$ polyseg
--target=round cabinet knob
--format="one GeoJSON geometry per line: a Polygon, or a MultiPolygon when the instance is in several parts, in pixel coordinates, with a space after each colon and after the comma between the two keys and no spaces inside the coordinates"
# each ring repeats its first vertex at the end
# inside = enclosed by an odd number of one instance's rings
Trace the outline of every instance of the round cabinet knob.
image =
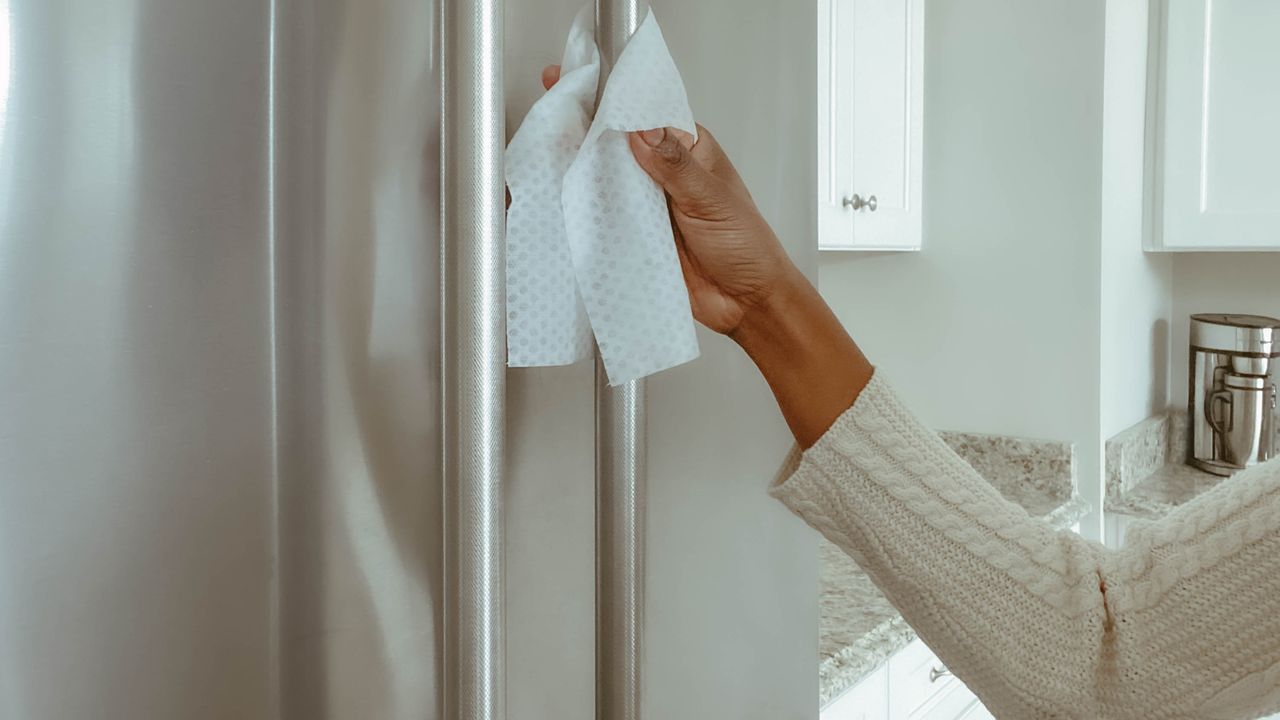
{"type": "Polygon", "coordinates": [[[874,194],[865,199],[860,194],[855,194],[851,197],[847,196],[843,198],[842,203],[844,207],[851,208],[855,211],[859,211],[866,208],[873,213],[878,207],[878,200],[874,194]]]}
{"type": "Polygon", "coordinates": [[[951,672],[944,667],[935,667],[930,669],[929,676],[930,682],[934,683],[944,677],[950,676],[951,672]]]}

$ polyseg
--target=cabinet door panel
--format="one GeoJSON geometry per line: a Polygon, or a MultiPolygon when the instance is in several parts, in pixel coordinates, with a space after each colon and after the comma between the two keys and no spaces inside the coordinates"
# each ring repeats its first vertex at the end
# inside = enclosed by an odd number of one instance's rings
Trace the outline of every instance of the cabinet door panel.
{"type": "Polygon", "coordinates": [[[1162,150],[1164,165],[1160,241],[1165,249],[1237,249],[1280,248],[1280,174],[1273,169],[1280,165],[1280,93],[1280,45],[1273,40],[1280,34],[1280,4],[1270,0],[1196,0],[1165,3],[1165,19],[1162,150]]]}
{"type": "Polygon", "coordinates": [[[848,87],[853,74],[854,53],[850,51],[850,40],[853,36],[853,19],[854,9],[852,0],[818,0],[818,145],[819,197],[818,210],[819,248],[824,249],[850,249],[855,243],[853,224],[854,213],[844,205],[843,199],[852,194],[854,126],[853,121],[853,97],[848,87]]]}
{"type": "Polygon", "coordinates": [[[818,56],[819,138],[819,246],[829,250],[909,250],[921,247],[924,0],[819,0],[818,56]],[[850,205],[857,197],[859,208],[850,205]]]}
{"type": "Polygon", "coordinates": [[[912,186],[920,181],[919,133],[921,128],[917,116],[921,100],[918,62],[923,58],[920,49],[923,9],[922,0],[853,0],[853,132],[852,191],[864,198],[876,197],[876,210],[864,209],[854,215],[855,243],[868,247],[919,247],[918,190],[912,186]]]}

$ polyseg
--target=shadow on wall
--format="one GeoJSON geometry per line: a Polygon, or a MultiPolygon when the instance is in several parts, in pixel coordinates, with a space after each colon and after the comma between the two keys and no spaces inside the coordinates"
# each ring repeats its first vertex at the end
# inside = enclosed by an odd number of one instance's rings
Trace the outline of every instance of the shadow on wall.
{"type": "Polygon", "coordinates": [[[1161,412],[1170,404],[1170,370],[1168,360],[1171,340],[1169,322],[1164,319],[1158,319],[1152,324],[1151,333],[1151,358],[1166,358],[1165,362],[1157,362],[1151,376],[1150,387],[1148,395],[1151,399],[1147,415],[1154,415],[1161,412]]]}

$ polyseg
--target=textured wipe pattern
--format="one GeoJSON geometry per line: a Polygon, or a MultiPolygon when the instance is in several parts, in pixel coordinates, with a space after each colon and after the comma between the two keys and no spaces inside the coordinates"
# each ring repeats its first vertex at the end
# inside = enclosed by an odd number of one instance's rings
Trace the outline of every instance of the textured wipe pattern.
{"type": "Polygon", "coordinates": [[[631,39],[613,69],[581,151],[566,174],[563,199],[569,244],[584,300],[611,384],[617,385],[695,359],[698,347],[687,293],[675,247],[664,193],[634,160],[625,132],[670,126],[695,134],[696,130],[682,81],[651,12],[631,39]]]}
{"type": "Polygon", "coordinates": [[[508,149],[508,177],[513,203],[508,222],[509,361],[513,365],[565,364],[584,357],[589,349],[588,324],[595,336],[612,386],[627,382],[697,358],[698,348],[690,305],[677,257],[664,193],[637,164],[627,142],[626,132],[672,126],[693,135],[697,133],[682,82],[652,13],[645,19],[614,66],[590,127],[584,126],[596,86],[590,73],[598,74],[599,56],[591,40],[590,7],[579,14],[566,48],[566,68],[575,67],[532,110],[508,149]]]}
{"type": "Polygon", "coordinates": [[[589,5],[579,12],[569,36],[563,57],[560,80],[532,107],[509,144],[505,155],[506,181],[512,198],[507,221],[507,325],[508,363],[513,366],[544,366],[572,364],[591,353],[591,330],[581,298],[565,232],[561,195],[563,176],[578,153],[588,129],[600,70],[599,55],[592,36],[592,14],[589,5]]]}
{"type": "Polygon", "coordinates": [[[995,716],[1015,718],[1246,718],[1280,710],[1280,463],[1269,463],[1240,474],[1132,536],[1122,551],[1111,551],[1067,531],[1057,532],[1005,500],[904,407],[878,372],[857,401],[797,463],[794,457],[773,494],[852,556],[950,669],[975,691],[995,716]]]}

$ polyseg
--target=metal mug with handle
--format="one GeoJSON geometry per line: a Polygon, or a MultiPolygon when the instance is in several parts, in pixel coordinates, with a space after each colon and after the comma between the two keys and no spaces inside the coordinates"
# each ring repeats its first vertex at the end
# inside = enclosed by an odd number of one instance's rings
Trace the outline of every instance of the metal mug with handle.
{"type": "Polygon", "coordinates": [[[1275,387],[1267,383],[1265,378],[1223,372],[1221,385],[1207,394],[1204,409],[1206,420],[1214,430],[1219,460],[1242,468],[1252,462],[1267,460],[1274,454],[1273,439],[1266,436],[1272,424],[1267,420],[1275,403],[1275,387]]]}

